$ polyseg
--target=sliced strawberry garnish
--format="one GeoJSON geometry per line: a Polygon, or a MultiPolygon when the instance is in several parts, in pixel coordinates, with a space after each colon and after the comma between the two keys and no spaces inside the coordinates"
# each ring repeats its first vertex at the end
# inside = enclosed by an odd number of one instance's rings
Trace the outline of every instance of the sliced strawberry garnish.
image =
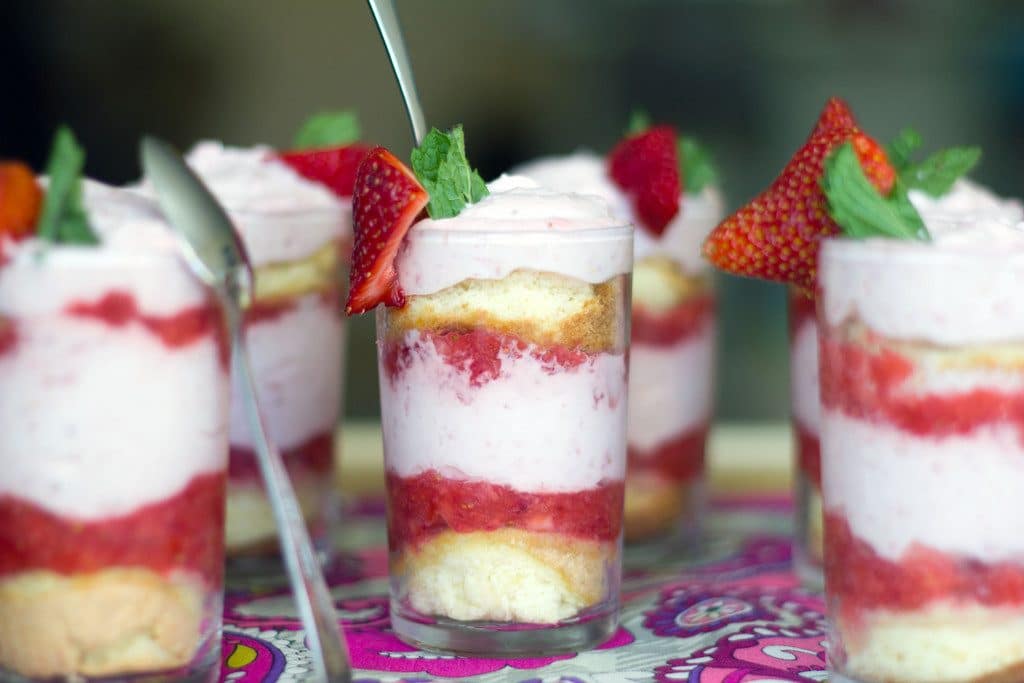
{"type": "Polygon", "coordinates": [[[42,204],[43,193],[31,169],[20,162],[0,162],[0,235],[17,240],[25,237],[34,232],[42,204]]]}
{"type": "Polygon", "coordinates": [[[326,186],[339,196],[347,198],[352,196],[357,170],[361,162],[371,150],[369,146],[354,144],[346,146],[317,149],[288,151],[280,153],[278,157],[305,178],[318,182],[326,186]]]}
{"type": "Polygon", "coordinates": [[[669,223],[679,211],[682,180],[680,174],[675,130],[668,126],[657,126],[622,140],[610,153],[608,162],[609,174],[614,181],[630,198],[641,227],[656,235],[661,235],[669,223]]]}
{"type": "Polygon", "coordinates": [[[385,148],[376,146],[363,160],[356,175],[353,197],[354,246],[350,282],[351,286],[346,304],[346,313],[352,315],[367,311],[382,303],[391,306],[403,306],[405,299],[398,282],[394,262],[399,246],[413,222],[429,201],[429,195],[408,168],[385,148]]]}
{"type": "Polygon", "coordinates": [[[834,99],[829,101],[809,139],[795,154],[779,176],[764,192],[719,224],[704,242],[704,255],[716,267],[735,274],[795,284],[807,292],[813,291],[816,276],[818,248],[821,238],[839,233],[840,229],[829,215],[827,201],[820,184],[825,160],[832,150],[847,142],[852,143],[866,176],[884,196],[891,191],[896,174],[880,144],[859,130],[842,100],[834,99]]]}

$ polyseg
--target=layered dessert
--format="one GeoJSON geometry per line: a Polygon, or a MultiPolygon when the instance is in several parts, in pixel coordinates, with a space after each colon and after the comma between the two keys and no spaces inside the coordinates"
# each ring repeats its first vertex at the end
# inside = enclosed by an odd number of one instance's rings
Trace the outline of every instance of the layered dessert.
{"type": "Polygon", "coordinates": [[[178,257],[176,243],[155,204],[130,192],[89,183],[82,192],[74,163],[66,160],[77,151],[68,133],[60,134],[44,191],[25,167],[0,162],[0,421],[5,433],[0,450],[0,672],[33,679],[100,677],[172,670],[175,677],[208,676],[217,658],[221,609],[229,386],[226,343],[219,308],[178,257]],[[21,186],[44,200],[23,231],[12,231],[9,220],[25,195],[11,192],[13,175],[21,186]]]}
{"type": "Polygon", "coordinates": [[[936,681],[1019,681],[1024,679],[1024,548],[1017,523],[1024,511],[1024,309],[1019,304],[1021,279],[1024,274],[1024,225],[969,218],[931,230],[931,242],[828,241],[821,254],[821,385],[826,588],[832,626],[831,667],[850,678],[867,682],[936,681]]]}
{"type": "Polygon", "coordinates": [[[1024,225],[982,216],[931,216],[917,191],[933,204],[961,202],[974,187],[959,180],[981,157],[977,148],[951,148],[915,162],[918,135],[905,133],[885,150],[858,128],[843,102],[831,100],[807,142],[769,189],[715,229],[704,248],[710,260],[735,272],[781,280],[817,298],[819,330],[821,484],[824,534],[825,592],[831,626],[829,652],[830,678],[864,683],[1018,681],[1024,677],[1024,548],[1017,542],[1015,520],[1024,487],[1024,470],[1012,459],[1020,453],[1024,407],[1024,308],[1015,304],[1024,270],[1024,225]]]}
{"type": "MultiPolygon", "coordinates": [[[[335,435],[342,404],[344,328],[341,308],[344,276],[351,247],[351,197],[355,168],[367,149],[359,145],[279,154],[266,147],[234,148],[203,141],[186,156],[189,164],[224,204],[241,237],[254,268],[255,294],[244,320],[255,382],[269,433],[279,448],[315,543],[326,551],[329,523],[337,510],[333,484],[335,435]]],[[[241,402],[234,399],[231,408],[230,457],[227,523],[227,550],[230,557],[257,557],[276,551],[276,525],[258,470],[253,441],[241,402]]]]}
{"type": "Polygon", "coordinates": [[[704,155],[691,140],[678,141],[675,132],[664,126],[634,131],[613,150],[607,159],[588,152],[537,160],[515,170],[551,189],[600,196],[618,219],[635,225],[630,364],[628,439],[628,471],[625,501],[625,535],[627,542],[648,539],[677,529],[689,537],[698,530],[703,503],[703,468],[706,440],[712,415],[715,335],[716,331],[715,300],[708,264],[700,257],[701,242],[723,216],[722,199],[704,155]]]}
{"type": "MultiPolygon", "coordinates": [[[[433,201],[448,194],[427,161],[413,153],[414,176],[385,150],[367,161],[356,186],[356,242],[352,295],[360,311],[369,307],[361,294],[369,286],[359,273],[390,272],[377,254],[395,254],[389,284],[368,301],[390,303],[377,312],[382,421],[388,494],[388,530],[392,584],[392,622],[401,636],[428,646],[472,652],[553,651],[585,646],[605,637],[616,622],[624,489],[627,404],[627,325],[632,229],[613,218],[599,198],[546,191],[525,178],[503,176],[451,211],[433,201]],[[400,245],[371,247],[375,217],[395,214],[360,204],[360,185],[385,188],[376,196],[395,197],[394,183],[408,196],[400,245]],[[427,201],[433,215],[409,225],[427,201]],[[454,639],[447,634],[461,626],[465,632],[454,639]],[[531,630],[544,633],[527,643],[531,630]]],[[[433,131],[424,146],[462,145],[461,130],[448,135],[433,131]]]]}
{"type": "MultiPolygon", "coordinates": [[[[814,299],[792,290],[789,299],[791,392],[792,418],[797,457],[796,493],[797,505],[796,534],[798,567],[806,582],[819,586],[821,582],[822,545],[821,480],[819,429],[820,413],[818,363],[818,332],[814,299]]],[[[1013,223],[1024,219],[1024,206],[1017,200],[1000,198],[985,188],[965,178],[959,178],[945,193],[935,196],[919,189],[908,190],[908,198],[930,232],[942,231],[943,227],[965,220],[995,220],[1013,223]]]]}

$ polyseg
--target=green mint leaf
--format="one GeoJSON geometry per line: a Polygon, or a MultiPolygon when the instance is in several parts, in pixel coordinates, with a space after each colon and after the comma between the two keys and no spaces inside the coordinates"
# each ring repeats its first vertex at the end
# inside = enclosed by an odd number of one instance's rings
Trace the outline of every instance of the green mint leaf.
{"type": "Polygon", "coordinates": [[[821,183],[832,217],[847,236],[855,238],[882,237],[901,239],[928,239],[928,235],[922,220],[907,198],[905,189],[899,186],[889,199],[882,196],[866,177],[851,143],[847,142],[834,151],[826,158],[824,174],[821,183]]]}
{"type": "Polygon", "coordinates": [[[37,229],[38,237],[55,243],[94,245],[100,243],[89,224],[82,200],[82,177],[85,155],[68,126],[61,126],[56,132],[46,170],[48,181],[37,229]]]}
{"type": "Polygon", "coordinates": [[[463,130],[460,124],[447,133],[432,128],[420,146],[412,151],[411,162],[414,174],[431,197],[427,209],[431,218],[446,218],[456,216],[468,204],[475,203],[488,194],[486,186],[478,172],[471,167],[466,156],[463,130]]]}
{"type": "Polygon", "coordinates": [[[633,110],[630,116],[625,135],[629,136],[641,133],[651,127],[651,121],[650,117],[646,111],[638,108],[633,110]]]}
{"type": "Polygon", "coordinates": [[[940,197],[949,192],[956,180],[970,172],[981,159],[981,151],[980,147],[954,147],[937,152],[918,164],[908,167],[901,172],[900,176],[906,183],[909,189],[919,189],[934,197],[940,197]]]}
{"type": "Polygon", "coordinates": [[[313,115],[301,127],[294,140],[294,148],[299,149],[311,149],[344,146],[359,141],[361,133],[356,113],[347,109],[343,111],[323,112],[313,115]]]}
{"type": "Polygon", "coordinates": [[[897,173],[901,173],[912,164],[911,159],[914,152],[920,148],[923,143],[921,136],[914,129],[906,128],[900,132],[898,136],[887,146],[886,151],[890,161],[897,173]]]}
{"type": "Polygon", "coordinates": [[[717,170],[707,149],[693,138],[686,136],[679,136],[677,144],[681,177],[683,181],[683,186],[688,193],[697,193],[707,186],[716,184],[719,179],[717,170]]]}

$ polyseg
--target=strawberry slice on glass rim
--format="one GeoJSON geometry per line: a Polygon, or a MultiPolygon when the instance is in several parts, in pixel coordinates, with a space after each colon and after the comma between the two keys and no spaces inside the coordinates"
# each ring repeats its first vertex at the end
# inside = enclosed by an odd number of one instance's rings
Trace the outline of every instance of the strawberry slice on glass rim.
{"type": "Polygon", "coordinates": [[[365,157],[359,167],[355,177],[352,201],[354,236],[353,259],[350,275],[350,287],[345,310],[348,315],[356,315],[371,310],[381,303],[398,308],[405,304],[405,296],[399,284],[395,261],[399,248],[407,232],[429,202],[429,195],[410,169],[384,147],[375,147],[365,157]]]}

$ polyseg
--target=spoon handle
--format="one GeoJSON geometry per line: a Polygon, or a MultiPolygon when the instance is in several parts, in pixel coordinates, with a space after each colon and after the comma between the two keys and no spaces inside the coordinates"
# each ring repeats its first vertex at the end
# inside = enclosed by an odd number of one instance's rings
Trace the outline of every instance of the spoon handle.
{"type": "Polygon", "coordinates": [[[352,677],[348,654],[337,620],[334,606],[311,543],[299,505],[279,451],[270,439],[256,399],[256,389],[237,305],[227,304],[235,310],[227,313],[235,318],[232,328],[232,362],[234,375],[241,379],[240,391],[251,434],[254,438],[258,462],[279,531],[280,550],[290,579],[294,597],[317,672],[316,680],[323,680],[329,683],[350,683],[352,677]]]}
{"type": "Polygon", "coordinates": [[[368,3],[389,56],[407,110],[416,144],[421,144],[427,132],[425,119],[416,88],[412,70],[405,44],[403,40],[393,0],[368,0],[368,3]]]}

